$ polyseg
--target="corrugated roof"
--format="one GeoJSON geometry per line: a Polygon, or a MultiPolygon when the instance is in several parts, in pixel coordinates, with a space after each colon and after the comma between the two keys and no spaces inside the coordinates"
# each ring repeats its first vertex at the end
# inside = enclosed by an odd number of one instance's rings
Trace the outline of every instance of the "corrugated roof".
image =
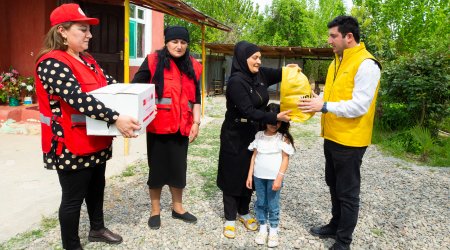
{"type": "Polygon", "coordinates": [[[152,9],[153,10],[177,17],[196,24],[209,26],[218,29],[228,32],[233,29],[224,24],[214,19],[190,6],[182,1],[178,0],[130,0],[131,3],[152,9]]]}
{"type": "MultiPolygon", "coordinates": [[[[232,28],[205,14],[199,11],[180,0],[129,0],[130,3],[148,8],[165,14],[171,15],[196,24],[201,26],[202,24],[228,32],[232,30],[232,28]]],[[[124,5],[124,0],[83,0],[81,1],[103,4],[124,5]]]]}
{"type": "MultiPolygon", "coordinates": [[[[264,57],[275,58],[283,57],[290,58],[306,58],[325,59],[329,59],[333,58],[334,54],[332,48],[315,48],[301,47],[279,46],[274,46],[260,45],[261,53],[264,57]]],[[[212,43],[208,43],[204,46],[212,53],[218,53],[228,55],[233,55],[234,48],[234,44],[224,44],[212,43]]]]}

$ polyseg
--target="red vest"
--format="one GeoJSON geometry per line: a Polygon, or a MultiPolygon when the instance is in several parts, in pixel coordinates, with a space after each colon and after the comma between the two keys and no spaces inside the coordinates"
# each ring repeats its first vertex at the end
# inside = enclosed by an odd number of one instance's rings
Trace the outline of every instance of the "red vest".
{"type": "MultiPolygon", "coordinates": [[[[73,108],[59,96],[55,95],[49,95],[36,73],[35,77],[36,81],[36,89],[39,105],[42,133],[42,149],[45,154],[50,151],[52,141],[58,140],[57,155],[61,154],[63,144],[73,155],[88,155],[106,149],[111,145],[113,137],[107,136],[88,136],[86,132],[86,116],[73,108]],[[50,107],[50,100],[59,100],[62,116],[60,117],[54,116],[50,107]],[[58,122],[63,128],[64,138],[58,136],[52,133],[51,126],[52,122],[58,122]]],[[[95,66],[97,73],[93,72],[89,67],[63,51],[58,50],[54,50],[42,56],[38,61],[36,68],[39,67],[39,63],[49,58],[53,58],[60,61],[68,66],[72,71],[75,77],[78,81],[83,92],[88,92],[107,85],[106,79],[101,69],[94,59],[89,55],[83,57],[87,62],[95,66]]]]}
{"type": "MultiPolygon", "coordinates": [[[[191,127],[193,123],[193,105],[196,101],[195,82],[186,75],[181,73],[175,63],[171,60],[170,65],[170,69],[164,69],[164,84],[163,95],[161,99],[156,96],[157,112],[155,119],[147,126],[147,131],[158,134],[171,134],[176,133],[179,129],[183,136],[189,136],[191,127]]],[[[149,54],[147,59],[150,72],[152,72],[153,76],[158,62],[157,53],[149,54]]],[[[202,65],[192,57],[189,59],[191,59],[196,77],[199,79],[202,69],[202,65]]]]}

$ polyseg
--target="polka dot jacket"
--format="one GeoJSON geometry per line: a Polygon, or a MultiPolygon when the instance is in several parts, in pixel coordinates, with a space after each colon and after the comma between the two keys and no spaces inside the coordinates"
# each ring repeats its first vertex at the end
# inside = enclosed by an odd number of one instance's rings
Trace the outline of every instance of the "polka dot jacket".
{"type": "MultiPolygon", "coordinates": [[[[82,92],[78,82],[70,68],[65,64],[53,58],[50,58],[43,61],[38,65],[37,74],[41,81],[45,90],[50,94],[56,95],[60,97],[71,106],[85,115],[95,119],[103,120],[110,123],[114,123],[120,114],[108,108],[102,103],[87,93],[82,92]]],[[[43,155],[44,164],[45,168],[50,169],[73,170],[96,166],[97,164],[105,162],[112,157],[112,145],[108,148],[87,156],[77,156],[73,154],[64,146],[61,156],[56,154],[57,143],[53,142],[50,152],[43,155]]],[[[53,115],[61,116],[60,102],[51,100],[50,105],[53,115]]],[[[52,133],[64,138],[64,132],[61,126],[57,123],[52,123],[52,133]]],[[[105,74],[108,84],[111,84],[116,82],[113,78],[105,74]]],[[[81,57],[83,61],[91,70],[96,71],[94,66],[88,63],[81,57]]]]}

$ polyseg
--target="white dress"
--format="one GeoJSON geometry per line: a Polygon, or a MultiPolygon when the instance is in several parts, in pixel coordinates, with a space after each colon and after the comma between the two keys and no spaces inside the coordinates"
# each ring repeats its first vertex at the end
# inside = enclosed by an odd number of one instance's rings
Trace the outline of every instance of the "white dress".
{"type": "Polygon", "coordinates": [[[254,176],[263,179],[269,179],[274,180],[277,176],[281,165],[282,159],[282,152],[284,151],[286,154],[291,155],[294,153],[294,149],[292,145],[285,142],[284,143],[282,134],[277,132],[275,135],[269,136],[264,134],[264,131],[259,131],[255,136],[255,140],[249,145],[248,149],[252,151],[257,150],[257,154],[255,159],[254,172],[254,176]]]}

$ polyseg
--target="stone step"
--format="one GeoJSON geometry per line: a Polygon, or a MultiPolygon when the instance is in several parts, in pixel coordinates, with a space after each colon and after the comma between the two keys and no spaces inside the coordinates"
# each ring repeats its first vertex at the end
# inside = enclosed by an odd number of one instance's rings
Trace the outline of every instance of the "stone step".
{"type": "Polygon", "coordinates": [[[32,104],[30,105],[22,105],[13,107],[11,106],[4,105],[0,105],[0,122],[3,122],[9,119],[11,119],[17,122],[25,122],[30,121],[35,122],[39,122],[39,113],[38,104],[32,104]]]}

